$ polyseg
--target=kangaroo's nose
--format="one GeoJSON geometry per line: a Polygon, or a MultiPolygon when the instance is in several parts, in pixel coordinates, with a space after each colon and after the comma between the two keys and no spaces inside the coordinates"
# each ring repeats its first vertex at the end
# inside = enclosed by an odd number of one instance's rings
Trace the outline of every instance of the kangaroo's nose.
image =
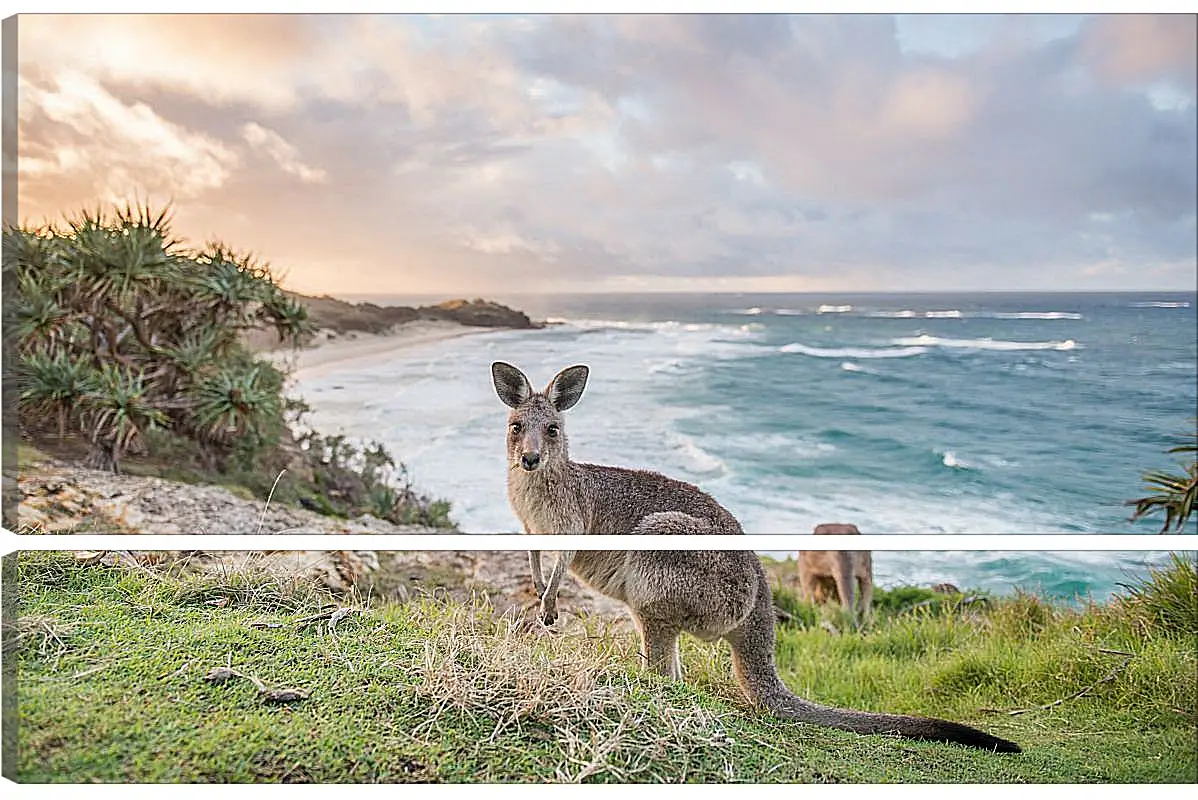
{"type": "Polygon", "coordinates": [[[524,469],[528,471],[535,470],[539,464],[540,460],[539,453],[524,453],[521,457],[521,464],[524,469]]]}

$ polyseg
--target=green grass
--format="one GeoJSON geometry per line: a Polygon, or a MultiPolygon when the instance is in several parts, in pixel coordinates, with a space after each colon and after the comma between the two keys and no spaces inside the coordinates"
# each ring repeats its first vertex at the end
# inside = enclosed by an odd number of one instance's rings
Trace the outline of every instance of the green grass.
{"type": "Polygon", "coordinates": [[[6,660],[15,656],[18,669],[18,776],[22,782],[546,782],[1193,782],[1196,778],[1194,620],[1179,630],[1138,612],[1170,591],[1168,579],[1123,603],[1064,611],[1027,595],[978,608],[896,611],[862,632],[833,636],[818,627],[781,627],[778,655],[783,677],[795,691],[824,702],[870,709],[943,716],[985,728],[1025,747],[1021,755],[1001,756],[952,745],[868,737],[766,718],[744,706],[731,682],[728,649],[684,639],[686,683],[671,685],[638,669],[635,640],[593,622],[577,635],[544,633],[513,617],[496,617],[485,604],[464,605],[435,596],[362,608],[329,631],[326,623],[298,624],[336,601],[304,584],[252,575],[192,576],[76,562],[69,552],[19,554],[20,618],[5,632],[6,660]],[[311,693],[304,701],[272,704],[248,678],[215,683],[203,679],[213,668],[229,666],[271,688],[301,688],[311,693]]]}

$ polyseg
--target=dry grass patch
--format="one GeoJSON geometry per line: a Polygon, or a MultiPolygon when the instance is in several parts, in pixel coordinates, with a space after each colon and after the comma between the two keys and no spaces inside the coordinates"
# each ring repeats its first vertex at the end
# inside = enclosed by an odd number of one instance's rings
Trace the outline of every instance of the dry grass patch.
{"type": "Polygon", "coordinates": [[[560,635],[549,635],[512,610],[496,616],[485,601],[476,597],[474,603],[444,606],[432,600],[408,605],[408,616],[414,625],[429,632],[413,684],[415,692],[429,701],[429,716],[412,734],[439,739],[449,727],[461,727],[461,715],[489,721],[491,744],[509,736],[555,741],[564,752],[553,779],[562,782],[581,782],[596,775],[621,782],[665,780],[663,761],[673,752],[727,754],[729,771],[734,751],[746,747],[770,747],[765,741],[739,741],[728,734],[726,721],[743,717],[744,711],[706,709],[682,686],[675,687],[651,674],[630,672],[627,667],[638,658],[636,637],[613,633],[616,623],[589,620],[560,635]]]}
{"type": "Polygon", "coordinates": [[[71,638],[76,631],[76,626],[49,616],[29,615],[20,617],[14,622],[5,621],[3,639],[6,651],[15,652],[25,650],[35,652],[43,658],[55,655],[69,648],[71,638]]]}

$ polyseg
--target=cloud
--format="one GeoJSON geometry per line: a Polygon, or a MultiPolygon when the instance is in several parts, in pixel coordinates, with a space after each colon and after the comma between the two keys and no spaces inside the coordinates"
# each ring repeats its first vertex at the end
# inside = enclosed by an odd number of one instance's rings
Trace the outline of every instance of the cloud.
{"type": "Polygon", "coordinates": [[[561,248],[554,243],[529,239],[509,231],[498,231],[488,234],[481,234],[476,231],[468,230],[463,232],[462,239],[466,247],[484,254],[508,254],[517,253],[538,255],[547,260],[554,261],[561,248]]]}
{"type": "Polygon", "coordinates": [[[1198,78],[1195,67],[1198,56],[1198,17],[1191,14],[1145,15],[1105,15],[1094,18],[1085,32],[1082,45],[1084,56],[1098,76],[1117,85],[1144,83],[1159,80],[1171,81],[1189,92],[1192,98],[1198,78]]]}
{"type": "Polygon", "coordinates": [[[21,80],[19,94],[22,147],[18,167],[23,178],[52,182],[67,174],[77,181],[83,178],[92,192],[102,198],[115,201],[134,193],[163,193],[185,198],[222,186],[238,163],[238,155],[213,137],[170,123],[144,103],[127,103],[113,96],[92,78],[76,72],[59,73],[47,89],[21,80]],[[30,129],[36,129],[40,135],[29,136],[30,129]]]}
{"type": "MultiPolygon", "coordinates": [[[[47,212],[141,186],[189,198],[175,219],[292,265],[292,275],[307,287],[360,285],[364,291],[544,286],[792,286],[872,288],[1100,288],[1131,285],[1139,277],[1192,284],[1198,163],[1192,19],[1105,15],[1042,25],[1024,17],[970,18],[969,47],[912,46],[891,16],[601,15],[458,17],[22,17],[21,202],[47,212]],[[296,179],[312,188],[299,194],[280,189],[296,179]]],[[[939,16],[927,42],[953,42],[956,18],[939,16]]]]}
{"type": "Polygon", "coordinates": [[[121,90],[154,88],[187,94],[217,107],[242,104],[279,111],[299,106],[307,91],[327,96],[349,96],[353,90],[346,66],[338,69],[329,40],[322,36],[322,28],[335,28],[340,22],[335,16],[318,21],[298,15],[146,14],[22,15],[18,23],[20,72],[31,79],[56,70],[75,70],[89,75],[93,80],[121,90]]]}
{"type": "Polygon", "coordinates": [[[324,183],[328,177],[324,170],[311,167],[301,161],[297,149],[276,132],[252,122],[242,126],[242,136],[252,147],[265,153],[285,172],[295,176],[305,183],[324,183]]]}

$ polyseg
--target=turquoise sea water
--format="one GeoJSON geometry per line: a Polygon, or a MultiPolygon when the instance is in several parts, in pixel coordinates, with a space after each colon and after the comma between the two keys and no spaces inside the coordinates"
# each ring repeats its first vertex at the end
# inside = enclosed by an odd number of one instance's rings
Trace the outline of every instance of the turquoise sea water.
{"type": "MultiPolygon", "coordinates": [[[[1141,493],[1140,473],[1177,463],[1165,450],[1194,427],[1198,409],[1198,304],[1194,294],[734,295],[512,296],[497,299],[555,323],[543,330],[496,332],[464,337],[299,375],[299,390],[314,406],[317,427],[385,441],[406,462],[420,486],[454,501],[454,516],[465,531],[482,533],[517,530],[503,490],[504,409],[489,386],[489,363],[498,358],[522,367],[538,387],[567,364],[588,363],[592,371],[587,393],[567,418],[572,454],[578,460],[652,468],[699,484],[735,513],[749,533],[809,532],[820,521],[854,522],[866,533],[1156,533],[1159,522],[1130,523],[1124,501],[1141,493]]],[[[988,563],[965,576],[937,574],[937,580],[1012,587],[1022,580],[1066,594],[1109,591],[1131,563],[1108,554],[1065,565],[1057,556],[1012,566],[1010,554],[957,554],[966,561],[988,563]]],[[[412,298],[374,297],[374,302],[406,302],[412,298]]]]}

